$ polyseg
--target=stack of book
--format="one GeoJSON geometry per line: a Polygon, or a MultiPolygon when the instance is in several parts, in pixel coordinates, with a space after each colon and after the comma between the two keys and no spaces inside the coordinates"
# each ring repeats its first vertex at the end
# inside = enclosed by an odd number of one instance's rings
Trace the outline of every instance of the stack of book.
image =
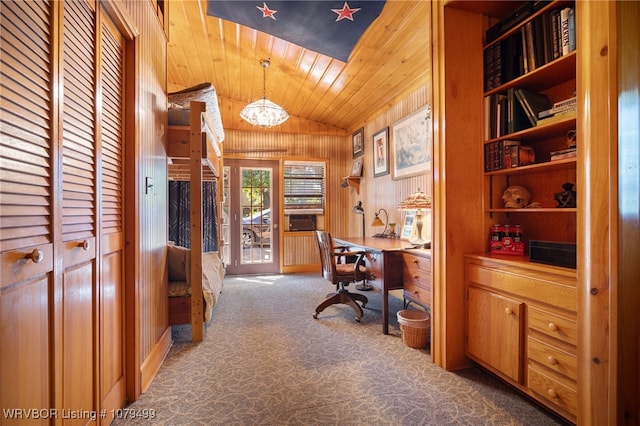
{"type": "Polygon", "coordinates": [[[562,114],[563,118],[566,116],[570,116],[576,113],[576,109],[578,105],[577,100],[575,95],[567,99],[554,103],[552,107],[539,112],[538,115],[538,120],[545,120],[548,118],[553,117],[557,115],[562,114]]]}
{"type": "Polygon", "coordinates": [[[572,148],[562,149],[564,150],[553,151],[550,153],[550,157],[551,161],[569,158],[575,158],[576,156],[576,147],[570,147],[572,148]]]}

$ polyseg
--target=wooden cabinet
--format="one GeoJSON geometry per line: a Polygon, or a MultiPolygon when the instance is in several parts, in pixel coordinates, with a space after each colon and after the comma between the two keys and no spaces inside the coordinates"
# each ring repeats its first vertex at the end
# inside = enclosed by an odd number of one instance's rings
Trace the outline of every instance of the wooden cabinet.
{"type": "Polygon", "coordinates": [[[549,266],[541,268],[525,261],[511,259],[507,256],[466,256],[465,265],[467,292],[467,355],[472,359],[545,405],[572,421],[576,422],[577,408],[577,282],[575,272],[564,268],[549,266]]]}
{"type": "Polygon", "coordinates": [[[524,312],[524,303],[475,287],[469,287],[468,294],[469,302],[467,351],[469,355],[503,374],[518,383],[522,383],[522,359],[524,312]]]}
{"type": "Polygon", "coordinates": [[[403,294],[405,299],[418,304],[424,307],[431,307],[431,257],[430,252],[424,251],[419,251],[405,252],[402,253],[403,271],[403,294]]]}

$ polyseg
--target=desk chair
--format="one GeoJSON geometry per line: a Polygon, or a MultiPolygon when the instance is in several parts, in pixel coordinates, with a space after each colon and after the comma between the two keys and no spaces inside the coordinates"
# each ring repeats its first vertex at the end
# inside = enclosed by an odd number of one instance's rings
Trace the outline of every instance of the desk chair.
{"type": "Polygon", "coordinates": [[[363,309],[369,301],[364,295],[356,293],[350,293],[346,288],[351,282],[362,281],[366,281],[367,271],[363,261],[366,252],[362,251],[354,252],[336,250],[331,236],[328,232],[322,231],[316,231],[317,239],[321,261],[322,269],[322,274],[325,279],[336,285],[336,292],[329,294],[325,300],[317,306],[313,317],[317,319],[319,313],[323,311],[328,306],[336,304],[345,304],[351,306],[356,312],[356,321],[359,323],[363,315],[363,309]],[[346,258],[353,256],[357,257],[355,263],[346,263],[346,258]],[[344,263],[339,263],[339,259],[344,259],[344,263]],[[362,307],[356,302],[361,301],[362,307]]]}

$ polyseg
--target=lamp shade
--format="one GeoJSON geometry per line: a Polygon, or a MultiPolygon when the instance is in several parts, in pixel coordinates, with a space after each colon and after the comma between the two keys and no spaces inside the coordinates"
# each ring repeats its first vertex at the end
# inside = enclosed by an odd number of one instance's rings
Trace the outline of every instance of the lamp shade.
{"type": "Polygon", "coordinates": [[[375,227],[384,226],[386,225],[384,223],[380,218],[376,213],[376,215],[373,221],[372,222],[371,226],[375,227]]]}
{"type": "Polygon", "coordinates": [[[418,190],[410,195],[403,201],[399,204],[398,209],[403,210],[420,210],[431,209],[432,205],[431,197],[427,195],[422,191],[418,190]]]}
{"type": "Polygon", "coordinates": [[[266,128],[275,126],[280,124],[287,120],[289,116],[287,112],[281,107],[266,98],[263,98],[245,106],[240,114],[241,118],[253,125],[266,128]]]}
{"type": "Polygon", "coordinates": [[[265,128],[273,127],[282,123],[289,118],[289,114],[281,107],[266,98],[266,70],[270,65],[270,61],[267,59],[261,59],[260,64],[263,68],[263,98],[255,101],[245,106],[240,113],[241,118],[253,125],[265,128]]]}

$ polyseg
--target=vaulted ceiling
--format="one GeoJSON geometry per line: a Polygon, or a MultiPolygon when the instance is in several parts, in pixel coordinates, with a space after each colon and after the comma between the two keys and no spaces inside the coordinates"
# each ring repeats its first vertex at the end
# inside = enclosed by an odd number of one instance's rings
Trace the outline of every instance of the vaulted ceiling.
{"type": "Polygon", "coordinates": [[[266,97],[284,107],[292,118],[274,129],[278,131],[302,131],[347,134],[361,126],[378,112],[387,108],[411,90],[430,81],[431,65],[431,1],[403,1],[387,0],[381,14],[366,31],[354,49],[347,63],[322,55],[253,29],[206,15],[206,0],[169,0],[168,88],[170,93],[206,82],[213,84],[216,90],[225,128],[256,130],[239,118],[240,110],[247,104],[263,97],[263,71],[259,59],[269,59],[271,64],[266,73],[266,97]]]}

